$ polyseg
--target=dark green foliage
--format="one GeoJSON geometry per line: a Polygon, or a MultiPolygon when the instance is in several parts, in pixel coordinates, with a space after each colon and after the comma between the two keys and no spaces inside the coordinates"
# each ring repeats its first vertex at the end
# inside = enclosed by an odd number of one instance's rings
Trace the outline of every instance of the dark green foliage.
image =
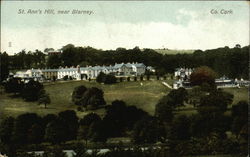
{"type": "MultiPolygon", "coordinates": [[[[40,118],[37,114],[31,113],[26,113],[28,114],[23,114],[19,116],[16,118],[14,127],[13,132],[13,141],[17,144],[25,144],[33,142],[28,140],[30,135],[29,131],[35,126],[33,125],[37,125],[41,126],[42,125],[42,121],[41,116],[40,118]]],[[[38,140],[43,140],[41,139],[35,139],[38,140]]],[[[33,128],[33,132],[34,132],[34,128],[33,128]]],[[[31,136],[33,134],[32,132],[31,136]]]]}
{"type": "Polygon", "coordinates": [[[81,85],[82,86],[75,87],[73,92],[72,95],[72,99],[73,103],[74,103],[79,106],[81,105],[81,100],[83,96],[87,89],[85,86],[81,85]]]}
{"type": "Polygon", "coordinates": [[[103,96],[103,92],[102,90],[95,87],[92,87],[88,89],[84,94],[82,98],[80,104],[81,102],[81,106],[86,107],[88,107],[90,109],[94,109],[98,107],[106,104],[106,103],[103,96]]]}
{"type": "Polygon", "coordinates": [[[240,132],[244,126],[245,125],[247,124],[248,120],[248,103],[245,101],[241,101],[239,102],[235,105],[233,105],[232,110],[232,116],[233,120],[232,125],[232,131],[237,135],[241,134],[240,133],[240,132]]]}
{"type": "Polygon", "coordinates": [[[245,101],[241,101],[236,104],[232,106],[232,117],[238,117],[242,116],[246,118],[248,115],[248,103],[245,101]]]}
{"type": "Polygon", "coordinates": [[[120,77],[119,80],[121,82],[123,82],[123,77],[120,77]]]}
{"type": "Polygon", "coordinates": [[[72,94],[72,100],[75,104],[83,107],[89,109],[94,109],[98,108],[98,107],[106,104],[106,103],[103,97],[103,92],[102,90],[95,87],[88,88],[88,89],[84,86],[79,86],[75,88],[72,94]]]}
{"type": "Polygon", "coordinates": [[[168,96],[165,96],[159,100],[160,101],[156,104],[155,111],[155,116],[161,120],[161,121],[170,122],[172,121],[174,115],[173,114],[173,105],[174,103],[172,98],[167,95],[168,96]]]}
{"type": "Polygon", "coordinates": [[[65,81],[69,79],[69,76],[67,75],[63,77],[63,81],[64,79],[65,81]]]}
{"type": "Polygon", "coordinates": [[[133,139],[135,143],[139,143],[143,144],[144,143],[156,143],[156,142],[164,140],[166,135],[165,134],[165,130],[162,123],[161,123],[156,119],[152,117],[145,117],[137,122],[134,127],[133,134],[133,139]]]}
{"type": "Polygon", "coordinates": [[[43,139],[45,132],[44,127],[40,124],[33,124],[28,131],[28,139],[29,143],[38,144],[42,142],[43,140],[43,139]]]}
{"type": "Polygon", "coordinates": [[[9,144],[11,143],[12,133],[13,133],[14,121],[15,119],[13,117],[9,117],[3,120],[2,121],[0,125],[0,140],[2,143],[9,144]]]}
{"type": "Polygon", "coordinates": [[[94,122],[100,121],[101,119],[99,115],[95,113],[90,113],[86,115],[86,117],[85,115],[83,119],[81,119],[79,123],[81,124],[79,125],[84,125],[89,126],[94,122]]]}
{"type": "Polygon", "coordinates": [[[105,84],[112,84],[117,82],[117,79],[114,75],[108,74],[105,76],[104,83],[105,84]]]}
{"type": "Polygon", "coordinates": [[[140,81],[143,81],[143,76],[140,76],[140,81]]]}
{"type": "Polygon", "coordinates": [[[200,99],[200,105],[198,107],[198,112],[202,113],[200,114],[204,114],[209,113],[207,114],[214,113],[223,113],[227,110],[227,106],[232,103],[233,99],[233,95],[229,93],[223,91],[219,89],[218,90],[211,92],[205,96],[200,99]]]}
{"type": "Polygon", "coordinates": [[[189,139],[191,135],[190,130],[190,123],[191,123],[189,118],[187,116],[183,115],[177,117],[173,120],[172,124],[171,133],[171,137],[169,137],[175,140],[187,140],[189,139]]]}
{"type": "Polygon", "coordinates": [[[21,94],[23,90],[24,84],[25,83],[20,80],[22,79],[16,78],[11,78],[6,82],[4,88],[5,86],[5,91],[8,93],[14,93],[15,95],[17,94],[21,94]]]}
{"type": "Polygon", "coordinates": [[[96,78],[96,81],[99,83],[103,83],[105,79],[106,75],[105,73],[101,72],[100,72],[96,78]]]}
{"type": "Polygon", "coordinates": [[[181,87],[182,88],[179,88],[175,90],[171,90],[169,94],[167,95],[172,99],[173,103],[174,104],[172,104],[174,108],[179,107],[184,105],[184,101],[187,102],[188,98],[188,93],[186,89],[181,87]]]}
{"type": "Polygon", "coordinates": [[[66,137],[66,140],[72,140],[76,139],[77,132],[78,128],[78,118],[75,111],[71,110],[65,110],[67,111],[60,112],[58,115],[58,120],[63,123],[64,128],[64,132],[66,133],[65,139],[66,137]]]}
{"type": "Polygon", "coordinates": [[[50,55],[48,58],[47,63],[47,67],[53,69],[55,68],[59,68],[60,67],[62,63],[60,55],[55,55],[57,54],[53,55],[50,55]]]}
{"type": "Polygon", "coordinates": [[[90,125],[88,137],[91,137],[91,140],[95,142],[105,142],[109,136],[110,137],[111,137],[113,128],[109,126],[111,126],[111,125],[105,121],[101,120],[103,121],[98,121],[93,123],[90,125]]]}
{"type": "Polygon", "coordinates": [[[137,81],[137,77],[135,75],[134,80],[135,81],[137,81]]]}
{"type": "Polygon", "coordinates": [[[65,155],[67,154],[63,152],[63,148],[59,146],[55,145],[57,146],[52,147],[54,148],[49,148],[44,152],[43,157],[68,157],[65,155]]]}
{"type": "Polygon", "coordinates": [[[49,94],[48,95],[44,89],[40,90],[38,98],[38,104],[44,104],[45,109],[46,108],[48,103],[49,105],[51,102],[51,100],[49,94]]]}
{"type": "Polygon", "coordinates": [[[22,92],[22,96],[24,100],[29,101],[34,101],[38,100],[40,91],[41,90],[43,89],[43,85],[37,81],[32,80],[31,79],[28,83],[24,84],[24,87],[22,92]]]}
{"type": "Polygon", "coordinates": [[[102,72],[100,72],[96,79],[97,82],[100,83],[108,84],[112,84],[117,82],[117,78],[113,75],[109,74],[105,74],[102,72]]]}
{"type": "Polygon", "coordinates": [[[0,83],[8,77],[9,73],[9,57],[7,53],[5,52],[1,53],[0,51],[0,83]]]}
{"type": "Polygon", "coordinates": [[[127,129],[131,130],[136,122],[145,116],[149,115],[148,114],[140,109],[139,109],[134,106],[126,106],[125,102],[124,102],[120,100],[116,100],[114,101],[113,101],[111,106],[108,106],[106,110],[106,114],[104,118],[103,119],[108,122],[106,123],[112,124],[114,130],[112,136],[114,137],[123,135],[123,134],[127,129]]]}
{"type": "Polygon", "coordinates": [[[200,114],[192,115],[190,118],[191,125],[190,129],[192,136],[197,137],[205,137],[209,135],[209,133],[214,132],[218,133],[220,136],[220,137],[224,138],[225,136],[225,132],[229,130],[230,130],[230,128],[231,118],[227,116],[222,115],[222,114],[211,113],[209,114],[200,114]]]}
{"type": "Polygon", "coordinates": [[[90,156],[86,153],[86,149],[83,144],[78,143],[74,149],[74,151],[76,154],[72,156],[75,157],[86,157],[90,156]]]}
{"type": "Polygon", "coordinates": [[[65,127],[63,122],[59,120],[55,120],[47,124],[45,132],[45,140],[52,143],[53,144],[58,144],[67,140],[68,134],[66,133],[69,133],[65,131],[65,127]]]}

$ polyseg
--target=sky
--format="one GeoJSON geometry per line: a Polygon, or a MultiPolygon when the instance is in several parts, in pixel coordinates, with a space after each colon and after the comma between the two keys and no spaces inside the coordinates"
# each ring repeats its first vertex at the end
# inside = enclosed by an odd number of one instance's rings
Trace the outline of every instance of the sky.
{"type": "Polygon", "coordinates": [[[227,46],[233,47],[237,44],[244,46],[249,45],[249,2],[243,1],[229,1],[225,2],[221,1],[147,1],[10,1],[2,0],[1,5],[1,52],[5,51],[9,54],[17,53],[24,49],[27,51],[33,51],[36,49],[43,50],[47,48],[61,49],[65,44],[73,44],[76,46],[90,46],[99,49],[108,50],[120,47],[127,48],[133,48],[138,45],[141,48],[150,48],[157,49],[161,48],[176,49],[210,49],[227,46]],[[72,14],[72,10],[91,11],[91,14],[72,14]],[[27,13],[29,9],[35,10],[39,10],[43,13],[31,14],[27,13]],[[54,9],[54,14],[44,14],[45,9],[54,9]],[[57,14],[63,10],[69,10],[69,14],[57,14]],[[19,14],[20,10],[24,10],[25,14],[19,14]],[[229,14],[224,14],[226,9],[229,14]]]}

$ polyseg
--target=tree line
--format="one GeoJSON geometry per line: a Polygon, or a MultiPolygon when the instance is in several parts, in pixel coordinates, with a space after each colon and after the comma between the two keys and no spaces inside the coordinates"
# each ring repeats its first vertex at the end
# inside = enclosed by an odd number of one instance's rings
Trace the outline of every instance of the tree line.
{"type": "Polygon", "coordinates": [[[78,65],[83,66],[92,65],[90,66],[101,65],[109,65],[117,63],[137,62],[141,62],[148,66],[152,66],[156,68],[158,75],[162,75],[166,73],[173,73],[175,68],[184,67],[193,68],[201,66],[207,66],[213,69],[221,76],[225,75],[231,78],[238,78],[236,77],[248,78],[248,67],[249,49],[249,45],[241,48],[239,44],[233,48],[230,48],[226,46],[221,48],[206,50],[204,51],[200,50],[196,50],[191,54],[162,54],[158,53],[154,50],[150,49],[145,49],[141,50],[138,46],[132,49],[118,48],[115,50],[100,50],[90,47],[76,47],[72,44],[68,44],[62,48],[62,53],[58,55],[51,55],[47,57],[41,51],[37,50],[34,52],[27,52],[24,50],[14,55],[10,56],[4,52],[0,53],[0,57],[3,62],[1,62],[1,80],[6,78],[9,70],[25,69],[36,68],[52,68],[77,66],[78,65]]]}

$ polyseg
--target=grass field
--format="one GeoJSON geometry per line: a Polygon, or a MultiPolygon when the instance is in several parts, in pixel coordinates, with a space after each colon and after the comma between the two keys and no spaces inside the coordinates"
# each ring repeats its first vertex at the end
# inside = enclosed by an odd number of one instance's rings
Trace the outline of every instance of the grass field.
{"type": "MultiPolygon", "coordinates": [[[[76,110],[76,106],[71,102],[71,94],[73,90],[76,86],[83,85],[87,87],[97,87],[103,89],[104,93],[104,97],[108,105],[114,100],[118,99],[123,100],[129,105],[134,105],[138,107],[143,109],[153,115],[154,111],[155,105],[159,99],[169,91],[169,89],[162,85],[160,81],[144,81],[142,86],[139,81],[135,82],[125,82],[119,83],[112,85],[108,85],[100,84],[95,82],[79,81],[70,82],[62,82],[45,84],[44,86],[46,90],[50,95],[51,99],[51,104],[48,105],[48,109],[44,109],[43,105],[39,106],[36,102],[26,102],[19,98],[11,98],[9,94],[3,93],[0,97],[0,110],[1,116],[15,116],[23,113],[30,112],[35,112],[41,115],[44,115],[50,113],[57,113],[64,110],[71,109],[76,110]]],[[[104,113],[104,109],[100,109],[96,111],[96,112],[102,115],[104,113]]],[[[81,117],[88,112],[78,112],[78,115],[81,117]]]]}
{"type": "MultiPolygon", "coordinates": [[[[155,105],[162,96],[168,93],[170,89],[162,85],[162,81],[153,81],[142,81],[143,85],[140,84],[140,81],[134,82],[135,81],[128,82],[124,82],[111,85],[106,85],[97,83],[93,81],[92,82],[84,81],[78,81],[60,82],[43,84],[46,90],[50,95],[51,99],[51,104],[49,104],[47,109],[44,109],[43,105],[38,106],[37,102],[26,102],[19,98],[14,98],[10,97],[10,95],[3,92],[0,95],[0,118],[7,116],[16,116],[28,112],[34,112],[41,115],[45,115],[51,113],[57,113],[68,109],[77,111],[76,110],[77,107],[71,102],[71,94],[73,90],[76,86],[83,85],[87,87],[96,87],[101,88],[104,92],[104,96],[107,103],[108,104],[117,99],[125,101],[129,105],[133,105],[146,111],[151,114],[154,114],[155,105]]],[[[228,88],[223,90],[234,94],[234,100],[233,104],[236,104],[239,100],[244,100],[248,101],[248,88],[228,88]]],[[[179,111],[178,110],[178,114],[184,114],[189,115],[197,113],[197,111],[193,109],[189,105],[183,109],[185,110],[179,111]]],[[[105,109],[99,109],[94,111],[101,115],[105,114],[105,109]]],[[[78,116],[81,117],[92,111],[86,112],[77,112],[78,116]]],[[[167,80],[166,82],[171,83],[169,81],[167,80]]]]}
{"type": "Polygon", "coordinates": [[[183,53],[189,54],[194,52],[194,50],[181,50],[167,49],[163,50],[165,49],[153,49],[157,52],[163,54],[179,54],[177,53],[181,54],[185,54],[183,53]]]}

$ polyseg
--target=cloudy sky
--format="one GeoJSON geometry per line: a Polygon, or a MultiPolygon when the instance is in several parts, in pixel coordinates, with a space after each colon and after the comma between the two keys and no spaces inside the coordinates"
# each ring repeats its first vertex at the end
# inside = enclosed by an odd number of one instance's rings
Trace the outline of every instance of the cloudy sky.
{"type": "Polygon", "coordinates": [[[244,46],[249,44],[249,3],[245,1],[225,2],[219,1],[215,2],[209,1],[188,1],[177,2],[171,1],[127,1],[123,2],[113,1],[108,2],[102,1],[74,1],[72,2],[62,1],[1,1],[1,52],[5,51],[11,54],[17,53],[23,49],[34,51],[36,49],[43,50],[49,47],[58,49],[67,44],[71,43],[77,46],[89,46],[104,50],[111,49],[115,49],[118,47],[131,48],[138,46],[141,48],[158,48],[181,49],[208,49],[227,46],[232,47],[239,43],[244,46]],[[71,10],[82,10],[93,11],[92,15],[82,14],[71,14],[71,10]],[[43,14],[28,14],[28,9],[37,10],[41,10],[43,14]],[[45,9],[54,9],[55,14],[52,15],[44,14],[45,9]],[[64,15],[56,14],[60,10],[70,10],[69,14],[64,15]],[[21,8],[26,14],[17,14],[21,8]],[[229,14],[222,14],[222,10],[228,10],[229,14]]]}

